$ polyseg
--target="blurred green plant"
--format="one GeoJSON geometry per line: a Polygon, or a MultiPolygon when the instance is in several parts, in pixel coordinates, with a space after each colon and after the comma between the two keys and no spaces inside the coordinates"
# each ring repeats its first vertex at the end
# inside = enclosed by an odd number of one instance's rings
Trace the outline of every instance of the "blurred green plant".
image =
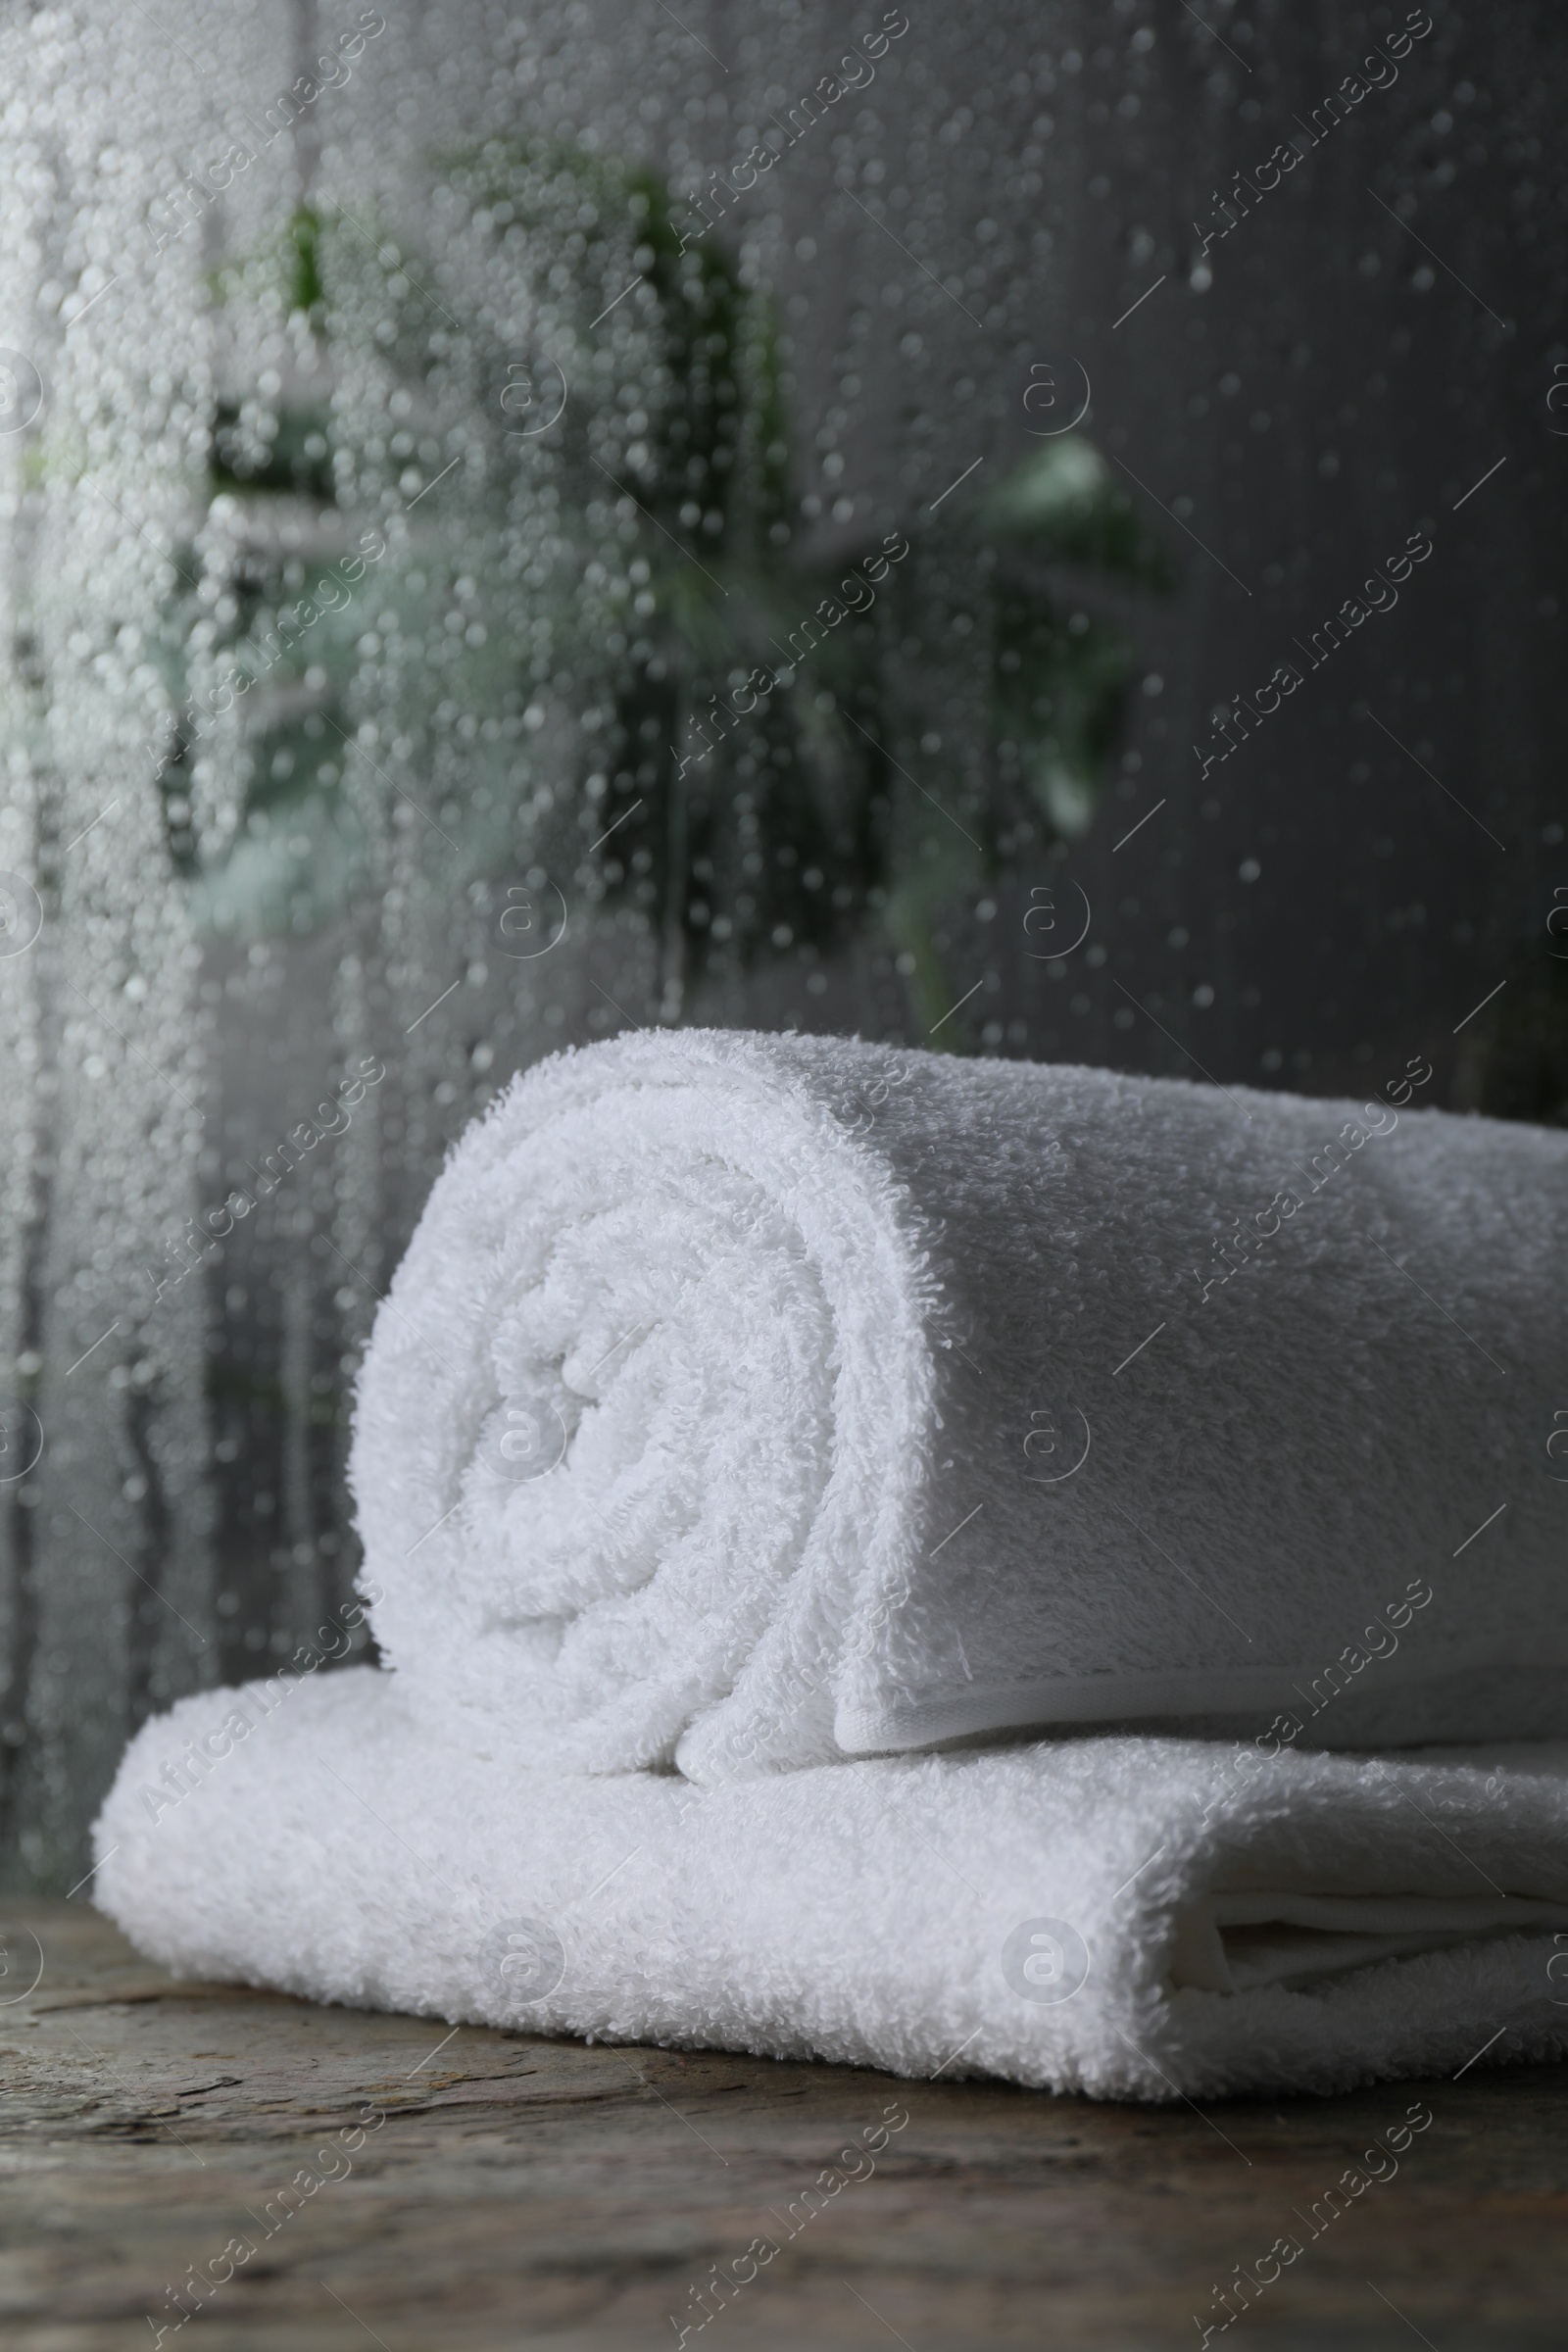
{"type": "Polygon", "coordinates": [[[218,406],[206,493],[248,517],[213,618],[186,598],[169,612],[163,640],[174,670],[193,637],[270,685],[249,721],[238,830],[208,853],[190,819],[192,743],[177,734],[163,778],[172,849],[212,929],[312,929],[351,900],[367,874],[365,829],[344,787],[345,748],[364,710],[392,708],[435,786],[433,816],[473,878],[543,864],[658,937],[663,1019],[679,1019],[704,982],[771,956],[825,956],[872,923],[900,949],[923,1031],[950,998],[937,939],[943,908],[1085,833],[1103,786],[1135,664],[1122,630],[1084,609],[1072,582],[1114,594],[1170,589],[1174,569],[1098,451],[1076,434],[1051,440],[981,499],[865,546],[846,533],[830,561],[798,545],[789,487],[786,368],[771,301],[720,245],[677,227],[668,187],[649,170],[563,145],[496,139],[447,161],[442,187],[487,290],[469,303],[428,265],[328,214],[296,212],[270,251],[220,273],[216,290],[229,308],[264,302],[319,355],[309,395],[253,391],[218,406]],[[278,659],[279,617],[312,586],[312,564],[261,518],[266,509],[384,515],[453,470],[449,449],[465,461],[442,511],[433,503],[376,578],[377,634],[402,650],[367,675],[363,614],[321,616],[278,659]],[[959,782],[912,745],[908,716],[952,683],[984,688],[985,783],[959,782]],[[562,718],[575,769],[562,787],[560,726],[546,733],[553,772],[532,741],[562,718]],[[557,371],[568,390],[559,417],[530,426],[557,371]],[[418,653],[444,610],[439,667],[418,653]],[[530,320],[520,357],[512,318],[530,320]]]}

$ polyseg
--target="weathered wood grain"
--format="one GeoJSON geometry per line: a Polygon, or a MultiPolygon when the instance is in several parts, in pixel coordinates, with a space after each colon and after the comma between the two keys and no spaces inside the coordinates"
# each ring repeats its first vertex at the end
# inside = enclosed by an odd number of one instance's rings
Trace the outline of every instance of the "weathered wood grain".
{"type": "Polygon", "coordinates": [[[1568,2068],[1473,2069],[1456,2082],[1389,2085],[1343,2098],[1146,2111],[963,2082],[912,2084],[863,2071],[550,2041],[303,2004],[251,1990],[175,1982],[143,1962],[82,1902],[0,1912],[9,1969],[0,1988],[0,2337],[9,2352],[141,2352],[155,2343],[245,2352],[507,2352],[522,2346],[611,2352],[677,2343],[781,2352],[906,2345],[910,2352],[1059,2347],[1126,2352],[1198,2343],[1218,2284],[1291,2231],[1305,2250],[1222,2337],[1269,2352],[1407,2352],[1423,2338],[1440,2352],[1555,2352],[1568,2337],[1568,2068]],[[1388,2180],[1311,2240],[1301,2219],[1365,2146],[1418,2099],[1435,2119],[1388,2180]],[[168,2291],[233,2239],[256,2249],[183,2328],[168,2291]],[[759,2238],[779,2250],[706,2322],[693,2290],[759,2238]],[[891,2109],[908,2116],[873,2161],[838,2162],[891,2109]],[[837,2163],[838,2192],[803,2220],[805,2189],[837,2163]],[[293,2211],[278,2192],[304,2169],[322,2184],[293,2211]]]}

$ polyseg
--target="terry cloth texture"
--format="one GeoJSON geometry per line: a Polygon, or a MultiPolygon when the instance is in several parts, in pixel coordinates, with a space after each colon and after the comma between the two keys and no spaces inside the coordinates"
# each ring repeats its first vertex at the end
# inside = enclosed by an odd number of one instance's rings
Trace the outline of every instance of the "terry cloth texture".
{"type": "Polygon", "coordinates": [[[1312,1102],[1078,1070],[941,1059],[828,1040],[634,1035],[544,1065],[516,1083],[456,1148],[377,1321],[361,1382],[352,1467],[375,1628],[388,1667],[200,1694],[136,1736],[98,1828],[97,1898],[143,1948],[175,1966],[329,1998],[576,2034],[737,2047],[1140,2097],[1304,2088],[1568,2048],[1568,1746],[1400,1756],[1396,1746],[1568,1732],[1561,1408],[1568,1137],[1407,1109],[1426,1064],[1362,1104],[1312,1102]]]}
{"type": "Polygon", "coordinates": [[[1157,2100],[1265,2089],[1334,2090],[1366,2080],[1568,2052],[1568,1750],[1519,1746],[1465,1761],[1276,1754],[1174,1738],[1077,1737],[962,1753],[846,1762],[701,1788],[671,1773],[569,1778],[528,1766],[466,1715],[439,1730],[396,1676],[355,1667],[291,1689],[285,1681],[189,1697],[137,1734],[100,1824],[96,1899],[145,1951],[178,1969],[343,2002],[537,2031],[868,2063],[912,2076],[999,2075],[1026,2084],[1157,2100]],[[1402,1958],[1411,1935],[1445,1946],[1402,1958]]]}
{"type": "Polygon", "coordinates": [[[543,1768],[601,1772],[672,1764],[699,1783],[1027,1727],[1118,1723],[1247,1733],[1288,1708],[1313,1743],[1345,1746],[1568,1734],[1568,1483],[1545,1449],[1567,1391],[1568,1136],[1411,1108],[1428,1063],[1359,1102],[1309,1101],[1070,1068],[897,1053],[845,1040],[645,1032],[552,1059],[516,1081],[454,1150],[378,1318],[362,1378],[352,1472],[382,1655],[437,1717],[505,1728],[507,1753],[543,1768]]]}

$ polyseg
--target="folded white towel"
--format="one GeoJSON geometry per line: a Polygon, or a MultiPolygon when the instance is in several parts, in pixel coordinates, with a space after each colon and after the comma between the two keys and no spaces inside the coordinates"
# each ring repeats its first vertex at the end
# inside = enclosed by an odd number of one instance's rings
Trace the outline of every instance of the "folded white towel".
{"type": "Polygon", "coordinates": [[[1156,2099],[1266,2088],[1331,2090],[1367,2079],[1568,2051],[1568,1750],[1522,1746],[1474,1761],[1370,1761],[1171,1739],[1081,1738],[965,1753],[868,1759],[702,1789],[670,1773],[568,1779],[517,1763],[502,1726],[481,1740],[468,1716],[437,1729],[393,1675],[353,1668],[299,1687],[282,1681],[190,1697],[136,1736],[99,1826],[96,1898],[143,1949],[180,1970],[278,1986],[314,1997],[539,2031],[838,2059],[916,2076],[997,2074],[1028,2084],[1156,2099]]]}
{"type": "Polygon", "coordinates": [[[504,1731],[506,1752],[543,1767],[602,1771],[671,1762],[699,1782],[1021,1727],[1116,1721],[1252,1730],[1284,1708],[1322,1745],[1568,1733],[1568,1467],[1547,1454],[1565,1378],[1568,1136],[1406,1108],[1432,1070],[1421,1062],[1358,1105],[1119,1077],[1111,1072],[902,1054],[838,1040],[646,1033],[556,1058],[521,1078],[455,1149],[377,1321],[362,1381],[352,1470],[382,1648],[412,1693],[504,1731]]]}

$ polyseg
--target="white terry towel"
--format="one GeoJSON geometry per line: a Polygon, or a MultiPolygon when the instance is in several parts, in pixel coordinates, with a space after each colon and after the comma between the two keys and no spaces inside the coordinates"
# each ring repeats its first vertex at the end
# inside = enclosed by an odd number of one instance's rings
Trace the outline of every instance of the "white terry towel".
{"type": "Polygon", "coordinates": [[[1162,1738],[1075,1738],[953,1754],[876,1758],[700,1788],[670,1773],[568,1779],[517,1761],[502,1724],[486,1740],[468,1716],[438,1728],[394,1675],[362,1669],[192,1696],[137,1734],[99,1825],[95,1898],[144,1950],[178,1969],[345,2002],[550,2033],[833,2058],[917,2076],[1000,2075],[1030,2085],[1154,2099],[1274,2088],[1329,2091],[1368,2079],[1568,2053],[1568,1749],[1521,1745],[1471,1761],[1375,1760],[1162,1738]]]}
{"type": "Polygon", "coordinates": [[[1521,1746],[1489,1761],[1333,1757],[1326,1745],[1564,1731],[1562,1285],[1568,1138],[1407,1111],[1424,1064],[1359,1108],[802,1039],[636,1037],[551,1062],[516,1084],[449,1161],[377,1323],[362,1380],[353,1466],[376,1630],[391,1668],[194,1697],[137,1735],[98,1826],[98,1899],[143,1947],[175,1965],[328,1997],[576,2034],[736,2046],[1139,2096],[1304,2087],[1568,2047],[1568,1749],[1521,1746]],[[1015,1735],[1114,1718],[1245,1726],[1246,1740],[1015,1735]],[[932,1755],[905,1751],[1013,1728],[1015,1743],[932,1755]]]}
{"type": "Polygon", "coordinates": [[[1284,1708],[1315,1745],[1568,1734],[1568,1136],[1412,1108],[1432,1069],[1419,1061],[1358,1102],[1316,1102],[1079,1069],[897,1053],[849,1041],[648,1032],[554,1058],[518,1080],[456,1147],[378,1318],[362,1379],[352,1470],[381,1649],[412,1695],[493,1729],[505,1755],[556,1771],[674,1765],[699,1783],[1017,1728],[1116,1722],[1251,1733],[1284,1708]]]}

